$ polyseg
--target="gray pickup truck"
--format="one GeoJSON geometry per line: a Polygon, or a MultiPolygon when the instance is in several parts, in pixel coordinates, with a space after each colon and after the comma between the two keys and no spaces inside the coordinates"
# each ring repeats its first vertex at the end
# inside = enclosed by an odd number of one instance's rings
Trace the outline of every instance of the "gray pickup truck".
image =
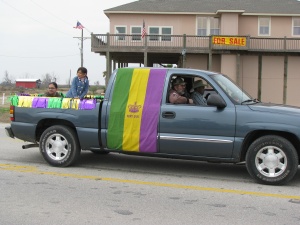
{"type": "Polygon", "coordinates": [[[84,110],[69,108],[39,108],[15,106],[11,106],[11,125],[5,128],[8,136],[30,142],[22,148],[38,147],[45,160],[52,166],[64,167],[72,164],[79,158],[81,150],[88,150],[98,154],[113,152],[142,156],[166,157],[213,162],[236,163],[245,163],[249,174],[259,183],[275,185],[281,185],[286,183],[294,177],[298,170],[300,150],[300,109],[296,107],[262,103],[252,98],[224,75],[207,71],[189,69],[169,68],[121,68],[114,71],[111,77],[103,100],[96,102],[94,109],[84,110]],[[169,102],[169,94],[172,89],[172,80],[179,77],[184,80],[186,87],[186,95],[192,94],[195,81],[200,80],[207,86],[204,95],[208,105],[182,104],[173,104],[169,102]]]}

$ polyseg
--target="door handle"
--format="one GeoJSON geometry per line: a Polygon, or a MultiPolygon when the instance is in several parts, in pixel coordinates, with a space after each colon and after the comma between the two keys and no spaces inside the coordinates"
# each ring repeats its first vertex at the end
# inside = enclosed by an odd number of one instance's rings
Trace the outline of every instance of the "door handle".
{"type": "Polygon", "coordinates": [[[169,111],[166,111],[162,112],[162,117],[165,118],[170,119],[174,119],[176,117],[176,113],[174,112],[169,111]]]}

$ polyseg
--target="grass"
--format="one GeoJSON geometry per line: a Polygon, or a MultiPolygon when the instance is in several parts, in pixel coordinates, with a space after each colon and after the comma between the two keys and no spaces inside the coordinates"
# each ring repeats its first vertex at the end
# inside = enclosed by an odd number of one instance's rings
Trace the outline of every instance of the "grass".
{"type": "Polygon", "coordinates": [[[3,106],[1,101],[0,105],[1,103],[0,108],[0,123],[10,123],[10,116],[9,111],[10,103],[5,103],[3,106]]]}

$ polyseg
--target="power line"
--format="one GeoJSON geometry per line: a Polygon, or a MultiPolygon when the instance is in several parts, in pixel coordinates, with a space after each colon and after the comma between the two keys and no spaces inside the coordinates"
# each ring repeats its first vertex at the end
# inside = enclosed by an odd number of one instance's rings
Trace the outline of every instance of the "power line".
{"type": "Polygon", "coordinates": [[[78,54],[74,54],[72,55],[56,56],[50,56],[46,57],[42,56],[35,56],[31,57],[25,56],[18,56],[4,55],[0,55],[0,57],[15,58],[21,58],[36,59],[42,59],[57,58],[62,58],[76,56],[80,55],[78,54]]]}
{"type": "MultiPolygon", "coordinates": [[[[30,1],[43,10],[55,18],[65,23],[66,24],[71,25],[69,26],[73,26],[75,24],[70,24],[70,23],[65,21],[62,19],[58,17],[54,14],[48,10],[44,8],[32,0],[30,0],[30,1]]],[[[84,25],[84,29],[90,33],[92,33],[87,29],[84,25]]]]}
{"type": "Polygon", "coordinates": [[[54,14],[41,6],[35,2],[31,0],[30,1],[43,10],[52,16],[68,25],[72,26],[73,25],[69,23],[58,17],[54,14]]]}
{"type": "Polygon", "coordinates": [[[71,36],[71,35],[61,31],[55,28],[41,22],[30,16],[16,8],[3,0],[2,1],[2,2],[15,10],[21,14],[41,24],[45,26],[58,32],[62,33],[66,35],[71,36]]]}
{"type": "MultiPolygon", "coordinates": [[[[23,12],[10,4],[3,0],[1,0],[3,3],[15,10],[21,14],[49,28],[61,33],[66,34],[64,35],[70,36],[70,35],[55,28],[43,23],[29,15],[23,12]]],[[[25,56],[27,57],[21,56],[16,56],[0,55],[0,56],[4,57],[15,58],[34,59],[42,59],[57,58],[61,58],[66,57],[73,56],[75,55],[63,56],[44,57],[31,57],[25,56]]],[[[32,0],[30,0],[31,2],[41,9],[49,14],[56,19],[57,19],[73,27],[71,24],[62,19],[58,17],[53,13],[43,7],[32,0]]],[[[81,58],[81,66],[83,63],[83,31],[82,29],[81,42],[81,46],[80,50],[81,58]]],[[[84,29],[90,33],[93,33],[91,32],[90,32],[84,25],[84,29]]]]}

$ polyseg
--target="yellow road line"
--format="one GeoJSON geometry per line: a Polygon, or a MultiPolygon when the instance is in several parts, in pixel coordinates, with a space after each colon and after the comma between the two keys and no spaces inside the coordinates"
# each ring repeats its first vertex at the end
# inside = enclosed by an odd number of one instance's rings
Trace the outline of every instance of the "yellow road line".
{"type": "Polygon", "coordinates": [[[63,177],[78,178],[82,179],[107,181],[111,182],[128,183],[142,185],[154,186],[159,187],[166,187],[180,189],[185,189],[202,191],[206,191],[223,193],[227,193],[243,195],[259,196],[266,197],[270,197],[288,199],[295,199],[300,200],[300,196],[294,195],[274,194],[270,193],[258,192],[247,191],[227,189],[217,188],[213,188],[197,186],[182,185],[178,184],[174,184],[155,182],[151,182],[135,180],[130,180],[114,178],[94,176],[74,174],[70,174],[54,172],[40,171],[37,167],[33,166],[27,166],[8,164],[0,164],[0,170],[6,170],[11,171],[31,173],[36,174],[49,175],[63,177]]]}

